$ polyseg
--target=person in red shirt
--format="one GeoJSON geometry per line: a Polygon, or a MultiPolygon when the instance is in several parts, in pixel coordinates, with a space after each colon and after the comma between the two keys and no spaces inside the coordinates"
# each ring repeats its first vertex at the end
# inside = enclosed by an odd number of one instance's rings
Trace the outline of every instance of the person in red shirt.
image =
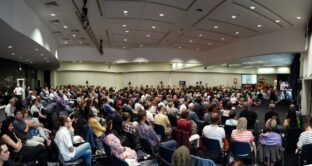
{"type": "Polygon", "coordinates": [[[177,121],[177,129],[180,130],[190,133],[189,134],[190,137],[192,135],[192,131],[191,122],[187,119],[189,115],[189,111],[186,109],[182,111],[180,115],[181,118],[177,121]]]}

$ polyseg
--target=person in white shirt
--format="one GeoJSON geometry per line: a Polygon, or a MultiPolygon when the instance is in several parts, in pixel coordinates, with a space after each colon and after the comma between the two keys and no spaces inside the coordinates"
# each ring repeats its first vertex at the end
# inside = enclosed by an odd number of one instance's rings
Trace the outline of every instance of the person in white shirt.
{"type": "Polygon", "coordinates": [[[24,92],[24,89],[21,87],[20,86],[18,83],[17,86],[14,90],[15,91],[13,91],[15,96],[19,101],[19,103],[22,99],[22,96],[24,92]]]}
{"type": "Polygon", "coordinates": [[[226,138],[225,134],[225,130],[221,127],[218,126],[219,122],[220,122],[220,118],[219,113],[212,113],[211,118],[212,124],[205,126],[202,132],[202,135],[207,138],[212,139],[218,140],[220,144],[221,149],[223,149],[223,142],[224,142],[226,138]]]}
{"type": "Polygon", "coordinates": [[[6,105],[5,109],[5,113],[6,117],[11,117],[9,116],[14,117],[14,112],[16,109],[16,100],[17,99],[13,98],[11,100],[10,98],[9,104],[6,105]]]}
{"type": "Polygon", "coordinates": [[[87,166],[91,166],[92,153],[91,148],[89,143],[84,143],[83,139],[80,137],[78,138],[76,143],[83,143],[82,144],[74,148],[73,143],[74,141],[72,123],[71,119],[68,116],[62,115],[59,118],[60,127],[56,134],[55,138],[55,142],[58,147],[61,154],[65,162],[66,161],[71,161],[76,160],[80,158],[84,158],[84,165],[87,166]]]}

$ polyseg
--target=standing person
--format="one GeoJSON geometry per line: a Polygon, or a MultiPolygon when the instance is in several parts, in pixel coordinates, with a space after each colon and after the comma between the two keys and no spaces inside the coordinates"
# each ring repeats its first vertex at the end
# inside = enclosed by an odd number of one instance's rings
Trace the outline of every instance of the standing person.
{"type": "Polygon", "coordinates": [[[18,83],[17,86],[14,90],[15,91],[13,91],[15,96],[18,100],[18,102],[21,102],[22,100],[22,96],[24,92],[24,89],[21,87],[20,86],[18,83]]]}
{"type": "MultiPolygon", "coordinates": [[[[83,157],[84,161],[84,165],[87,166],[91,166],[92,153],[91,148],[89,143],[84,143],[76,147],[73,146],[73,133],[72,122],[70,118],[68,116],[64,115],[60,115],[59,119],[60,127],[55,136],[55,142],[57,145],[59,149],[59,151],[63,157],[64,161],[73,161],[83,157]]],[[[80,136],[78,140],[77,138],[77,143],[81,143],[84,142],[82,138],[80,136]]]]}

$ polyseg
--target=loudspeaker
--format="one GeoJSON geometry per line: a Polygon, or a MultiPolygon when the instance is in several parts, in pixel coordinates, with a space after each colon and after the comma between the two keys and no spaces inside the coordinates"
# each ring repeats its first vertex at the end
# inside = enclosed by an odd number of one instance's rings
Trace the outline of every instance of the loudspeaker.
{"type": "Polygon", "coordinates": [[[131,82],[127,83],[130,85],[131,85],[131,82]]]}
{"type": "Polygon", "coordinates": [[[163,83],[161,80],[160,82],[161,86],[163,83]]]}

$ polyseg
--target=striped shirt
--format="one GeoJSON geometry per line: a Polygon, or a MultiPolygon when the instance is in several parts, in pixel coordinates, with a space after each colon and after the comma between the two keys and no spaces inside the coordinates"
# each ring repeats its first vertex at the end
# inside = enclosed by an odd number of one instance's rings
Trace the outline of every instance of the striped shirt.
{"type": "Polygon", "coordinates": [[[232,131],[231,138],[234,141],[245,142],[252,143],[254,141],[254,137],[252,133],[252,132],[247,130],[239,133],[238,130],[237,131],[236,129],[232,131]]]}
{"type": "Polygon", "coordinates": [[[297,145],[299,149],[303,147],[301,146],[308,144],[312,144],[312,130],[310,130],[302,132],[299,138],[299,141],[298,141],[297,145]]]}

